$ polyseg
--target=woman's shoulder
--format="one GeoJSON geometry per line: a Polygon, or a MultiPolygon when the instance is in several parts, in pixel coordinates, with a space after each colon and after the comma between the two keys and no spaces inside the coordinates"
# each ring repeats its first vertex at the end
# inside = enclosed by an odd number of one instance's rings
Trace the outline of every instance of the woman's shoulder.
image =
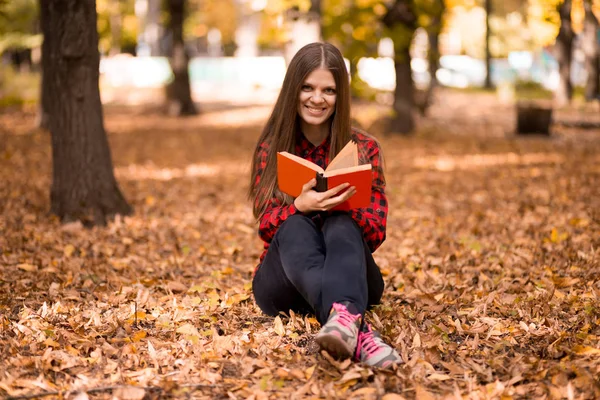
{"type": "Polygon", "coordinates": [[[371,149],[379,149],[380,147],[379,141],[373,136],[361,129],[356,127],[352,127],[351,132],[352,140],[357,143],[359,147],[371,149]]]}

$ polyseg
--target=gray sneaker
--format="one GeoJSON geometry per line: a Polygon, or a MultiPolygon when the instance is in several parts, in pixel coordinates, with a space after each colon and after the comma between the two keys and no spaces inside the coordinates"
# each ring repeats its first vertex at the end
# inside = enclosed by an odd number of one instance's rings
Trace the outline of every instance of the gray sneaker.
{"type": "Polygon", "coordinates": [[[373,367],[384,368],[390,368],[394,365],[404,363],[401,357],[394,348],[384,342],[381,338],[378,333],[374,331],[369,324],[365,323],[358,335],[358,340],[356,352],[356,360],[373,367]]]}
{"type": "Polygon", "coordinates": [[[350,312],[345,304],[334,303],[330,312],[330,316],[317,335],[315,340],[319,345],[321,349],[327,351],[329,354],[338,359],[351,357],[355,353],[362,316],[359,314],[354,314],[350,312]]]}

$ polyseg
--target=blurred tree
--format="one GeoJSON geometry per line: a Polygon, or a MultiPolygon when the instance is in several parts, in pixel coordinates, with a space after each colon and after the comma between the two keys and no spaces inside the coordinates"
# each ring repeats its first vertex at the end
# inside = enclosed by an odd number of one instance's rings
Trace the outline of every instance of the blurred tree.
{"type": "Polygon", "coordinates": [[[0,3],[0,55],[8,51],[11,53],[11,60],[17,68],[30,68],[32,63],[31,56],[31,49],[41,46],[42,37],[39,33],[39,25],[38,8],[36,0],[2,0],[0,3]]]}
{"type": "Polygon", "coordinates": [[[284,47],[284,56],[286,60],[286,64],[288,64],[297,51],[305,45],[313,42],[322,41],[322,23],[321,0],[295,0],[297,1],[288,2],[290,6],[286,11],[284,15],[287,22],[289,33],[287,40],[284,47]]]}
{"type": "Polygon", "coordinates": [[[600,99],[600,54],[599,45],[600,37],[599,22],[593,12],[592,4],[592,0],[584,0],[585,15],[582,38],[582,47],[585,54],[585,63],[587,74],[587,82],[585,88],[585,97],[587,101],[596,99],[600,99]]]}
{"type": "Polygon", "coordinates": [[[492,0],[484,0],[485,10],[486,29],[485,30],[485,56],[486,74],[484,86],[485,88],[490,89],[492,88],[491,73],[491,63],[490,40],[491,35],[490,28],[490,20],[492,12],[492,0]]]}
{"type": "Polygon", "coordinates": [[[417,28],[417,15],[415,11],[416,6],[413,0],[395,0],[388,8],[386,13],[383,17],[382,22],[387,27],[388,32],[394,43],[394,59],[396,82],[393,107],[394,114],[390,122],[390,131],[400,133],[407,134],[413,131],[415,126],[413,110],[415,104],[414,95],[415,90],[412,76],[410,48],[414,34],[417,28]]]}
{"type": "Polygon", "coordinates": [[[87,224],[104,224],[116,214],[128,215],[133,211],[123,196],[114,176],[111,156],[104,125],[98,84],[99,74],[99,60],[96,4],[95,0],[41,0],[41,22],[44,39],[42,50],[42,58],[44,75],[43,84],[47,86],[47,93],[52,94],[52,101],[48,102],[53,161],[53,178],[51,190],[51,211],[64,222],[80,220],[87,224]]]}
{"type": "Polygon", "coordinates": [[[121,7],[122,3],[121,0],[111,0],[110,22],[111,30],[111,45],[109,55],[115,55],[121,53],[121,47],[122,19],[123,21],[121,7]]]}
{"type": "Polygon", "coordinates": [[[555,95],[555,101],[558,106],[563,106],[568,104],[572,97],[573,89],[571,81],[571,67],[573,48],[574,31],[571,22],[572,0],[564,0],[558,7],[558,13],[560,17],[560,25],[554,48],[555,52],[555,56],[559,65],[559,83],[555,95]]]}
{"type": "Polygon", "coordinates": [[[432,0],[428,1],[423,1],[421,7],[422,11],[419,20],[421,26],[425,28],[427,32],[429,45],[427,59],[428,57],[428,69],[430,77],[430,82],[423,98],[417,105],[422,115],[425,115],[433,100],[433,94],[438,82],[436,75],[439,68],[440,58],[439,38],[444,26],[444,15],[446,11],[446,3],[442,0],[432,0]]]}
{"type": "Polygon", "coordinates": [[[189,63],[189,55],[185,47],[183,35],[184,20],[186,13],[186,0],[168,0],[169,20],[167,31],[170,37],[169,60],[174,76],[173,81],[168,84],[166,89],[167,99],[167,106],[169,114],[180,116],[197,114],[197,109],[191,96],[190,80],[188,67],[189,63]]]}
{"type": "Polygon", "coordinates": [[[189,18],[186,18],[184,30],[184,34],[191,37],[204,38],[209,46],[209,31],[218,32],[219,37],[223,53],[228,56],[232,56],[235,49],[235,33],[238,26],[238,19],[234,17],[237,13],[237,6],[234,0],[190,0],[190,9],[189,18]]]}
{"type": "Polygon", "coordinates": [[[322,34],[325,40],[337,46],[349,61],[353,95],[360,96],[366,84],[359,78],[357,64],[362,57],[377,57],[378,42],[383,34],[383,27],[381,23],[381,19],[387,10],[382,0],[362,0],[358,1],[348,0],[323,0],[322,34]]]}
{"type": "Polygon", "coordinates": [[[135,5],[135,0],[97,0],[99,46],[102,53],[112,55],[124,52],[135,54],[135,50],[137,43],[137,39],[139,28],[139,22],[135,15],[134,9],[135,5]]]}

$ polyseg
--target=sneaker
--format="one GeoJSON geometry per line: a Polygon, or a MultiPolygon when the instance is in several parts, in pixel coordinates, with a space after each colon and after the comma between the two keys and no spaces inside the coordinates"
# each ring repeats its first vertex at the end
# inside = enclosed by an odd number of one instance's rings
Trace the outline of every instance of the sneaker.
{"type": "Polygon", "coordinates": [[[375,332],[369,324],[365,323],[358,335],[358,340],[356,352],[356,360],[373,367],[384,368],[390,368],[395,364],[401,364],[403,361],[401,357],[394,348],[384,342],[380,337],[379,333],[375,332]]]}
{"type": "Polygon", "coordinates": [[[338,359],[351,357],[354,353],[356,348],[362,317],[360,313],[355,314],[348,310],[349,303],[344,304],[334,303],[330,312],[330,316],[317,335],[315,339],[321,349],[327,351],[329,354],[338,359]]]}

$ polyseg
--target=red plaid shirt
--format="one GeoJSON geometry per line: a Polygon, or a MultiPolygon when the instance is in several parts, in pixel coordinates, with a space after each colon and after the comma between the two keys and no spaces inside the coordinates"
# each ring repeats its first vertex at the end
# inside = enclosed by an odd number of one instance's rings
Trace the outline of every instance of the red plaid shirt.
{"type": "MultiPolygon", "coordinates": [[[[371,251],[375,251],[383,242],[386,236],[386,224],[388,208],[388,204],[385,192],[385,180],[381,163],[379,146],[376,141],[353,128],[352,133],[353,140],[357,143],[361,163],[371,163],[373,170],[373,181],[371,203],[369,207],[361,209],[354,209],[349,212],[350,216],[354,219],[362,230],[363,236],[371,251]]],[[[280,225],[293,214],[300,213],[293,204],[285,205],[274,197],[260,218],[259,235],[264,242],[264,250],[260,258],[261,264],[265,256],[271,241],[280,225]]],[[[325,169],[329,162],[330,138],[326,139],[323,143],[317,146],[313,145],[303,134],[299,134],[295,148],[295,154],[304,158],[316,164],[325,169]]],[[[259,183],[261,175],[265,167],[269,148],[268,143],[261,143],[257,156],[259,160],[258,169],[255,185],[259,183]]],[[[318,227],[323,225],[323,213],[316,213],[312,218],[318,227]]]]}

